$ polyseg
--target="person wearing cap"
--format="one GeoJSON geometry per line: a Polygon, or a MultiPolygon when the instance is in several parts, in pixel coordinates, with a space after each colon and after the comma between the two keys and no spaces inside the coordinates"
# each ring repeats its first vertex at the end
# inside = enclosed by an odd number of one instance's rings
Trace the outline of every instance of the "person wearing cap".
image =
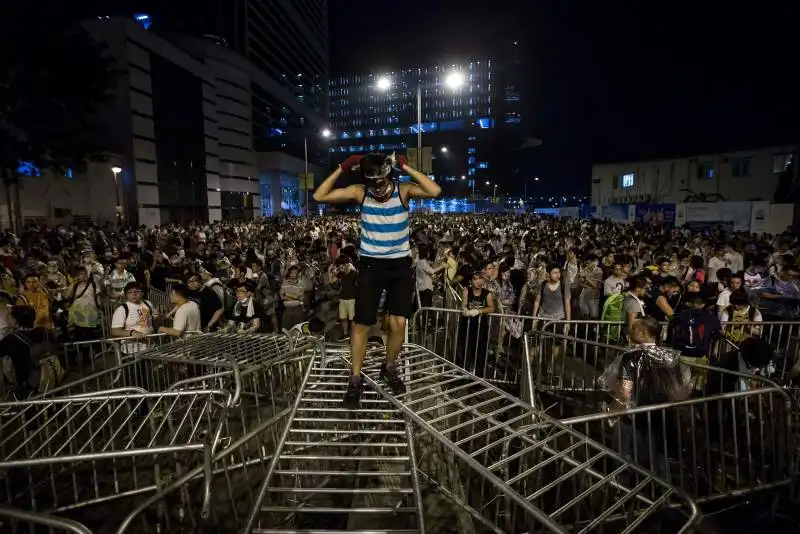
{"type": "Polygon", "coordinates": [[[404,393],[405,387],[397,372],[396,363],[402,346],[407,318],[412,311],[414,286],[409,235],[409,201],[413,198],[421,199],[438,197],[442,189],[426,175],[411,168],[404,156],[396,157],[374,153],[364,156],[352,155],[318,187],[313,197],[316,201],[330,204],[355,202],[361,204],[360,229],[360,258],[354,324],[350,342],[351,350],[352,372],[343,405],[350,410],[359,406],[362,387],[361,368],[366,352],[367,331],[376,321],[381,294],[386,291],[386,310],[390,332],[386,349],[386,360],[381,367],[380,376],[395,394],[404,393]],[[359,166],[362,183],[336,188],[335,183],[343,173],[349,171],[359,166]],[[394,166],[411,177],[412,182],[398,184],[391,180],[394,166]]]}

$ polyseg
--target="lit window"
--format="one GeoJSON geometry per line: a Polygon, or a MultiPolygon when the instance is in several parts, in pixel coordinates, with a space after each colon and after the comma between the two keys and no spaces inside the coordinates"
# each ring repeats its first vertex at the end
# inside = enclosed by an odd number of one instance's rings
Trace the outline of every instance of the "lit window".
{"type": "Polygon", "coordinates": [[[471,147],[469,148],[468,149],[468,154],[474,154],[476,153],[476,149],[475,147],[471,147]]]}
{"type": "Polygon", "coordinates": [[[791,164],[793,160],[793,153],[786,153],[784,154],[777,154],[773,155],[772,170],[773,174],[779,174],[784,172],[791,164]]]}
{"type": "Polygon", "coordinates": [[[489,166],[488,162],[479,162],[478,164],[478,168],[483,169],[488,169],[489,167],[489,166]]]}
{"type": "Polygon", "coordinates": [[[630,188],[634,187],[635,181],[635,173],[626,173],[621,176],[621,188],[630,188]]]}
{"type": "Polygon", "coordinates": [[[142,26],[146,31],[151,26],[152,20],[150,16],[146,14],[139,13],[133,15],[134,20],[142,26]]]}
{"type": "Polygon", "coordinates": [[[475,165],[476,161],[476,157],[474,156],[469,156],[467,162],[470,165],[475,165]]]}
{"type": "Polygon", "coordinates": [[[750,172],[750,166],[751,158],[737,158],[731,160],[732,176],[737,177],[742,177],[749,176],[750,172]]]}
{"type": "Polygon", "coordinates": [[[698,164],[697,171],[697,179],[713,179],[715,174],[714,165],[710,162],[702,162],[698,164]]]}

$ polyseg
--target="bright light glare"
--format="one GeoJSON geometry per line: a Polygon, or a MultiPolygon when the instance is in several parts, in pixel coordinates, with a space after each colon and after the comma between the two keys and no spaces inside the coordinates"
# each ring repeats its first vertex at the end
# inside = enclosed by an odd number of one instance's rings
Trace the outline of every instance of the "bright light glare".
{"type": "Polygon", "coordinates": [[[113,166],[112,168],[111,166],[112,173],[117,174],[121,172],[122,170],[121,168],[117,166],[113,166]]]}
{"type": "Polygon", "coordinates": [[[327,138],[331,137],[332,133],[329,129],[323,129],[321,133],[322,137],[327,138]]]}
{"type": "Polygon", "coordinates": [[[376,88],[382,91],[386,91],[390,89],[391,85],[391,80],[387,77],[382,77],[377,80],[376,88]]]}
{"type": "Polygon", "coordinates": [[[486,185],[490,185],[490,181],[486,181],[486,185]]]}
{"type": "Polygon", "coordinates": [[[466,178],[465,174],[464,176],[463,174],[461,177],[461,180],[465,180],[466,178]]]}
{"type": "Polygon", "coordinates": [[[441,151],[442,153],[446,153],[448,152],[448,148],[446,146],[442,146],[444,147],[441,147],[441,151]]]}
{"type": "Polygon", "coordinates": [[[534,179],[535,181],[539,181],[539,177],[535,177],[534,179]]]}
{"type": "Polygon", "coordinates": [[[463,74],[456,72],[452,72],[447,76],[445,80],[445,84],[452,89],[456,89],[463,85],[465,80],[463,74]]]}

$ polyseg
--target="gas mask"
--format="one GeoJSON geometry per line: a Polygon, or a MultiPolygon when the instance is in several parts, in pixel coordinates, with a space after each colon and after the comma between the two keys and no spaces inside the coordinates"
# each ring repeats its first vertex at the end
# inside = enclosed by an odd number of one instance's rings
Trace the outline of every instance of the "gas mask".
{"type": "Polygon", "coordinates": [[[364,174],[365,185],[369,193],[373,196],[379,198],[387,197],[393,186],[390,176],[392,169],[393,157],[388,155],[382,165],[369,172],[364,174]]]}

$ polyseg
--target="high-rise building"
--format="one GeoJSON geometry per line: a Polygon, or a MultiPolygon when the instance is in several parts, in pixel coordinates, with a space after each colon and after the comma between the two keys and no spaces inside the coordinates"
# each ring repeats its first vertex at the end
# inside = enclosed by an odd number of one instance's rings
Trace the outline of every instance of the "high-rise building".
{"type": "Polygon", "coordinates": [[[341,158],[347,154],[374,151],[403,151],[417,146],[417,90],[421,91],[423,146],[431,147],[433,155],[432,176],[443,188],[445,195],[460,196],[483,195],[492,192],[496,175],[495,166],[498,157],[496,131],[508,125],[517,127],[521,121],[521,113],[511,105],[519,96],[512,86],[498,85],[495,63],[489,59],[475,59],[456,64],[408,67],[392,71],[331,77],[330,86],[331,123],[337,137],[330,151],[341,158]],[[460,84],[454,87],[453,78],[460,84]]]}
{"type": "MultiPolygon", "coordinates": [[[[111,15],[136,22],[151,38],[139,31],[127,30],[123,34],[137,33],[133,40],[146,42],[147,65],[158,65],[163,57],[174,63],[177,54],[164,50],[174,48],[194,63],[192,72],[202,85],[202,95],[194,123],[186,119],[184,129],[200,124],[199,135],[205,139],[205,147],[209,216],[244,217],[274,214],[279,208],[302,212],[305,198],[299,186],[299,177],[307,170],[320,176],[328,162],[327,141],[318,134],[328,127],[327,0],[210,0],[200,3],[184,0],[162,1],[131,0],[116,3],[111,15]]],[[[130,38],[123,42],[109,34],[104,37],[123,60],[123,69],[128,67],[130,52],[122,53],[121,48],[132,46],[130,38]]],[[[160,108],[153,89],[149,105],[160,108]]],[[[153,74],[146,66],[136,77],[153,74]]],[[[189,100],[179,104],[190,106],[189,100]]]]}

